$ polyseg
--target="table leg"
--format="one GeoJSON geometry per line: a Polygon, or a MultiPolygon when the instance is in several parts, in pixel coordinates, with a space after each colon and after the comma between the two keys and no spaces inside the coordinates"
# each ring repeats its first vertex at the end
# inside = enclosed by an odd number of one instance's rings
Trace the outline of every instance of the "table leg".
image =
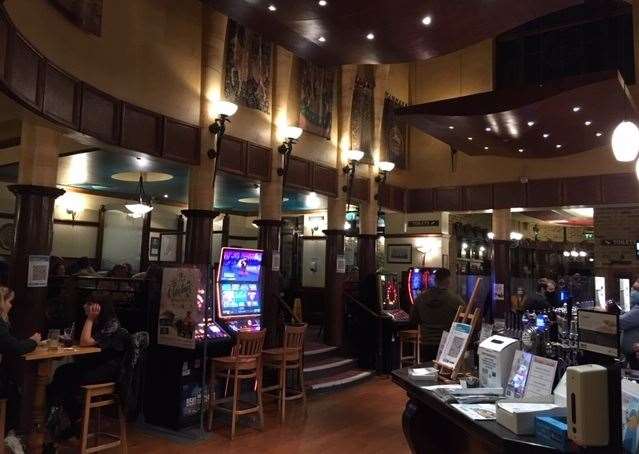
{"type": "Polygon", "coordinates": [[[32,422],[33,420],[32,430],[27,437],[27,452],[32,453],[40,453],[44,444],[45,439],[46,397],[46,389],[49,379],[52,363],[51,359],[46,359],[38,362],[34,388],[32,415],[32,422]]]}

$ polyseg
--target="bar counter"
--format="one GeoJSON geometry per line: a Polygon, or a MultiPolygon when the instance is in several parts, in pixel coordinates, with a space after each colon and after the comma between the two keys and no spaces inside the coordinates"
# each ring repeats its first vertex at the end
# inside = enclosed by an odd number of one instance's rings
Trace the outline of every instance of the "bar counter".
{"type": "MultiPolygon", "coordinates": [[[[555,453],[560,451],[541,443],[533,436],[519,436],[500,425],[495,421],[473,421],[422,387],[408,376],[408,367],[392,371],[392,380],[407,392],[408,400],[403,414],[402,423],[405,437],[413,453],[418,454],[444,453],[449,454],[481,454],[496,453],[519,454],[555,453]]],[[[612,453],[623,452],[610,448],[583,450],[578,452],[601,452],[612,453]]]]}

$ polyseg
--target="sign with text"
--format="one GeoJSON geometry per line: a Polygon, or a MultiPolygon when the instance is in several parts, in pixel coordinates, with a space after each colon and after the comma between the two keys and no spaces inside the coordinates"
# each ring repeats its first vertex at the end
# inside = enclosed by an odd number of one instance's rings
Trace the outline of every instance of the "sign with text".
{"type": "Polygon", "coordinates": [[[411,228],[424,227],[437,227],[441,224],[439,220],[411,220],[407,222],[407,227],[411,228]]]}
{"type": "Polygon", "coordinates": [[[43,255],[29,255],[28,272],[28,278],[27,287],[46,287],[48,282],[49,268],[49,256],[43,255]]]}
{"type": "Polygon", "coordinates": [[[158,322],[158,344],[191,349],[195,349],[195,326],[202,318],[198,305],[198,295],[201,285],[200,269],[195,268],[163,268],[160,306],[158,322]]]}

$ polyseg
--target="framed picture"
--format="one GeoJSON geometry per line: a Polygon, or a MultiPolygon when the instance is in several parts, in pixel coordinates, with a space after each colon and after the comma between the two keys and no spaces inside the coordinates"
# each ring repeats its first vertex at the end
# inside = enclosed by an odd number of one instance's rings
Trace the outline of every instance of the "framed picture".
{"type": "Polygon", "coordinates": [[[150,257],[158,257],[159,253],[160,245],[160,238],[158,237],[151,237],[150,240],[150,246],[149,253],[150,257]]]}
{"type": "Polygon", "coordinates": [[[388,244],[386,247],[386,257],[388,263],[403,263],[412,264],[412,244],[388,244]]]}

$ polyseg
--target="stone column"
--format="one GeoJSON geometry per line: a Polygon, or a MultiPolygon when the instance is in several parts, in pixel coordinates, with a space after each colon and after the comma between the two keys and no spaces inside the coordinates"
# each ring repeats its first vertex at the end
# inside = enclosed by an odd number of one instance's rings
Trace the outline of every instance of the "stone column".
{"type": "Polygon", "coordinates": [[[338,170],[337,197],[328,199],[327,219],[328,229],[324,231],[326,238],[326,244],[325,261],[326,265],[325,282],[325,341],[328,345],[339,346],[343,345],[344,323],[344,312],[343,289],[344,273],[337,273],[337,259],[344,256],[344,242],[345,232],[344,228],[346,208],[346,194],[342,189],[347,182],[345,175],[341,169],[346,163],[342,156],[351,147],[350,136],[350,118],[352,106],[352,98],[356,73],[356,65],[346,65],[341,68],[338,96],[340,101],[338,105],[338,142],[336,164],[338,170]]]}
{"type": "Polygon", "coordinates": [[[491,274],[492,312],[493,318],[502,318],[507,307],[510,307],[510,242],[511,220],[511,213],[509,209],[494,209],[492,216],[492,226],[494,235],[493,244],[493,253],[491,274]],[[497,284],[504,285],[504,300],[495,300],[494,289],[497,284]]]}
{"type": "Polygon", "coordinates": [[[288,104],[291,82],[294,54],[276,45],[274,59],[271,134],[272,155],[271,164],[271,181],[261,183],[260,194],[259,220],[254,222],[258,227],[258,249],[264,250],[264,255],[262,326],[267,329],[266,345],[270,347],[276,345],[279,326],[280,303],[278,299],[280,291],[280,270],[273,271],[273,254],[279,254],[281,249],[280,238],[282,213],[283,179],[277,171],[281,166],[281,156],[277,150],[284,139],[281,135],[281,131],[290,123],[293,116],[288,110],[288,104]]]}
{"type": "MultiPolygon", "coordinates": [[[[11,313],[11,321],[16,335],[20,338],[28,338],[37,331],[44,335],[47,287],[28,287],[28,273],[30,256],[41,255],[47,256],[51,254],[53,229],[53,214],[55,199],[65,192],[56,187],[59,143],[60,134],[56,130],[26,122],[22,122],[18,184],[9,186],[9,190],[15,195],[15,223],[14,244],[11,258],[10,275],[10,284],[15,292],[14,308],[11,313]]],[[[27,436],[27,452],[33,452],[44,441],[44,427],[45,407],[42,393],[35,390],[42,390],[49,377],[47,368],[36,369],[35,365],[19,362],[13,372],[14,377],[22,385],[24,397],[35,396],[35,398],[22,398],[20,413],[20,428],[27,436]]]]}
{"type": "Polygon", "coordinates": [[[220,99],[222,80],[224,56],[224,44],[226,32],[227,18],[205,3],[203,7],[202,40],[202,54],[200,116],[201,138],[200,165],[191,167],[189,177],[189,208],[182,212],[186,219],[185,245],[184,262],[188,264],[210,264],[211,258],[212,223],[218,213],[213,211],[214,197],[214,170],[215,162],[208,157],[208,150],[214,147],[214,137],[209,133],[208,126],[214,119],[210,117],[209,110],[211,103],[220,99]]]}

